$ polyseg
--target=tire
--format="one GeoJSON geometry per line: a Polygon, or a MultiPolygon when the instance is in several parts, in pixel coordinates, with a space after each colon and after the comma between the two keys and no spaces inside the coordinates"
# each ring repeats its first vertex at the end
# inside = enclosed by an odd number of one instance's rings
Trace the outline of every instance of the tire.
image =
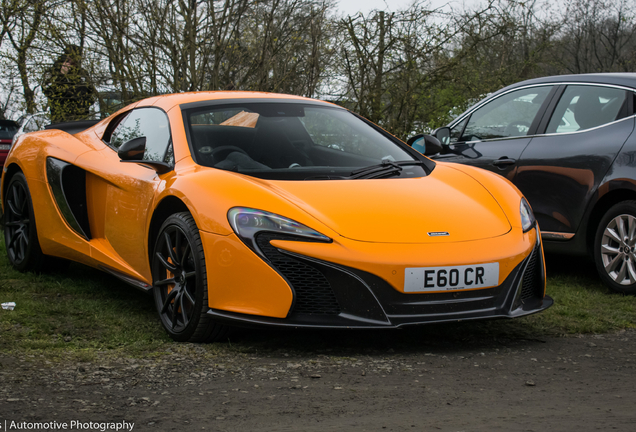
{"type": "Polygon", "coordinates": [[[613,292],[632,295],[636,294],[636,201],[623,201],[610,208],[603,217],[597,229],[594,245],[594,258],[598,272],[602,280],[613,292]]]}
{"type": "Polygon", "coordinates": [[[215,323],[207,313],[208,307],[207,275],[203,248],[197,225],[189,213],[184,212],[169,216],[159,230],[152,258],[153,291],[156,306],[161,322],[172,339],[181,342],[209,342],[224,338],[228,332],[227,326],[215,323]]]}
{"type": "Polygon", "coordinates": [[[4,199],[4,226],[5,246],[10,263],[13,267],[22,272],[32,271],[37,272],[47,271],[64,266],[68,261],[44,255],[39,244],[36,224],[30,192],[25,176],[21,173],[16,173],[9,182],[4,199]]]}

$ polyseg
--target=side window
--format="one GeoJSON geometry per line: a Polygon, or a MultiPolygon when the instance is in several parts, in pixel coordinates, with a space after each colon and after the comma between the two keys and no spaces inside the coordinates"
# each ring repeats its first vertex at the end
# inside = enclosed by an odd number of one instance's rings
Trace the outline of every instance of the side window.
{"type": "Polygon", "coordinates": [[[460,138],[467,122],[469,117],[467,117],[451,128],[450,133],[450,143],[456,143],[460,138]]]}
{"type": "Polygon", "coordinates": [[[547,127],[546,133],[565,133],[589,129],[609,123],[621,118],[627,114],[626,105],[626,91],[616,88],[587,85],[570,85],[565,90],[558,103],[547,127]]]}
{"type": "Polygon", "coordinates": [[[122,119],[115,128],[110,136],[109,141],[110,146],[117,150],[123,144],[132,139],[142,137],[146,137],[146,150],[144,154],[143,160],[160,161],[169,163],[173,163],[173,155],[169,123],[167,116],[162,110],[154,108],[140,108],[132,111],[122,119]]]}
{"type": "Polygon", "coordinates": [[[503,95],[489,102],[472,113],[469,120],[459,141],[470,141],[521,136],[527,135],[530,127],[541,106],[552,89],[552,86],[540,86],[513,91],[503,95]]]}
{"type": "Polygon", "coordinates": [[[3,139],[12,139],[15,134],[18,130],[18,126],[14,123],[12,125],[10,121],[0,123],[0,138],[3,139]]]}

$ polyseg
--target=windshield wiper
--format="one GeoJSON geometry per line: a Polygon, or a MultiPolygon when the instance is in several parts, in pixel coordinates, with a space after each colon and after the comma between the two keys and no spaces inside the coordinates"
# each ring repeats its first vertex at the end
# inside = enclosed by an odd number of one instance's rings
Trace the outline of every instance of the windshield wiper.
{"type": "Polygon", "coordinates": [[[383,159],[381,164],[374,165],[352,171],[350,174],[349,179],[367,179],[388,177],[399,173],[403,170],[402,166],[417,165],[425,165],[422,161],[415,160],[409,161],[392,161],[387,159],[383,159]]]}
{"type": "Polygon", "coordinates": [[[312,176],[304,178],[304,180],[340,180],[347,179],[347,177],[330,175],[315,175],[317,176],[312,176]]]}

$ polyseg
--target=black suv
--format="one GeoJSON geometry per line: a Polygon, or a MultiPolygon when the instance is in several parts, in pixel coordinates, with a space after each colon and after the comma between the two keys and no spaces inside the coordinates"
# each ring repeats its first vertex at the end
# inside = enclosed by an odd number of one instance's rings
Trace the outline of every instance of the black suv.
{"type": "Polygon", "coordinates": [[[498,173],[513,182],[529,200],[540,226],[546,251],[579,255],[586,254],[593,258],[601,278],[614,291],[627,294],[636,294],[636,146],[635,121],[636,73],[565,75],[528,80],[506,87],[490,95],[454,120],[448,127],[440,128],[433,133],[441,143],[441,151],[429,137],[408,140],[417,150],[424,151],[424,141],[428,144],[425,153],[435,159],[473,165],[498,173]]]}

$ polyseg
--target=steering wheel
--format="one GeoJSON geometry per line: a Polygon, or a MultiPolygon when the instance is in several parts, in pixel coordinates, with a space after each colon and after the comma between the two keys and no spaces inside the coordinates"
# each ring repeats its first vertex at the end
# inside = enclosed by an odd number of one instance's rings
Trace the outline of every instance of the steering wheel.
{"type": "Polygon", "coordinates": [[[221,146],[217,147],[212,150],[211,155],[215,161],[221,161],[225,159],[230,153],[235,152],[239,152],[249,156],[247,152],[241,148],[237,146],[230,145],[221,146]]]}

